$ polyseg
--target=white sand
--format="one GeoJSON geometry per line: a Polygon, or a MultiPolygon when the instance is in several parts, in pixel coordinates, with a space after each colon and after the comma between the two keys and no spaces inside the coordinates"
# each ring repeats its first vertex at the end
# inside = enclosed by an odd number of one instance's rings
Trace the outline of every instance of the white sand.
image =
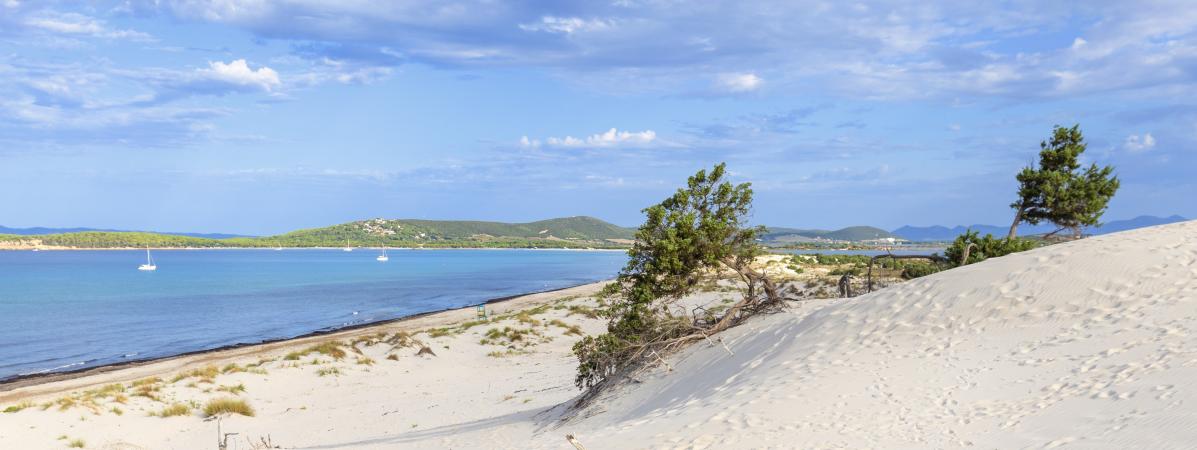
{"type": "MultiPolygon", "coordinates": [[[[1187,222],[1086,239],[1000,258],[924,278],[850,300],[820,301],[752,321],[723,335],[735,354],[702,343],[671,358],[672,372],[656,369],[602,397],[593,407],[563,424],[554,420],[577,392],[572,383],[575,363],[568,350],[574,339],[555,326],[540,327],[553,340],[531,347],[531,354],[495,358],[485,354],[503,348],[477,344],[489,325],[433,340],[437,358],[417,358],[409,348],[398,361],[384,360],[385,345],[362,348],[376,363],[371,366],[354,364],[354,354],[342,361],[288,368],[287,360],[266,363],[268,374],[234,373],[189,389],[186,379],[163,389],[169,401],[205,400],[222,395],[202,389],[245,383],[244,397],[258,410],[255,418],[232,416],[222,420],[226,432],[239,432],[234,448],[252,448],[245,438],[270,437],[284,448],[572,448],[563,437],[571,432],[590,450],[650,448],[856,448],[899,449],[954,448],[1192,448],[1197,436],[1197,333],[1197,222],[1187,222]],[[316,376],[317,369],[341,369],[342,376],[316,376]]],[[[36,407],[0,416],[0,448],[65,448],[61,435],[87,440],[87,448],[215,449],[215,423],[195,412],[183,417],[147,417],[164,404],[130,396],[122,414],[36,407]]],[[[117,380],[126,382],[153,373],[177,373],[178,362],[163,362],[161,367],[149,366],[0,393],[0,409],[27,397],[38,403],[117,380]]],[[[260,353],[277,357],[310,341],[208,356],[189,365],[256,361],[260,353]]],[[[587,332],[601,331],[601,320],[581,320],[559,309],[535,316],[541,323],[556,319],[581,323],[587,332]]],[[[427,318],[424,325],[467,320],[468,311],[449,318],[427,318]]],[[[548,295],[521,307],[561,298],[548,295]]]]}
{"type": "Polygon", "coordinates": [[[755,321],[725,335],[736,355],[703,345],[681,356],[672,373],[655,375],[604,400],[600,413],[537,437],[542,448],[560,448],[561,435],[570,431],[589,448],[851,448],[904,449],[951,448],[1126,448],[1179,449],[1197,446],[1197,221],[1091,238],[991,260],[925,278],[854,299],[755,321]]]}

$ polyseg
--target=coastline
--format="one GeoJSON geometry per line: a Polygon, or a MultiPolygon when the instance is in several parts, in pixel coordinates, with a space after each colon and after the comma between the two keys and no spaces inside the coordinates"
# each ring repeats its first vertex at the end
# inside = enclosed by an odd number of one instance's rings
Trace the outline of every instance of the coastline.
{"type": "Polygon", "coordinates": [[[163,373],[176,370],[182,367],[276,350],[313,341],[334,338],[340,339],[370,334],[381,330],[399,326],[422,328],[439,326],[472,318],[476,307],[483,305],[497,308],[492,313],[501,313],[572,295],[592,295],[612,280],[603,280],[560,288],[493,298],[483,302],[458,308],[449,308],[425,312],[394,318],[327,329],[317,330],[293,337],[264,340],[259,342],[231,344],[210,349],[192,351],[169,356],[124,361],[66,371],[22,375],[0,380],[0,404],[24,397],[75,389],[103,383],[81,383],[43,392],[17,392],[40,386],[85,379],[127,370],[137,372],[136,378],[148,376],[141,372],[154,372],[154,366],[163,366],[159,371],[163,373]]]}
{"type": "MultiPolygon", "coordinates": [[[[584,248],[562,247],[529,248],[525,247],[391,247],[365,246],[363,247],[351,247],[355,250],[378,250],[384,248],[388,250],[417,250],[421,251],[438,250],[513,250],[536,251],[609,251],[626,252],[628,248],[584,248]]],[[[68,247],[46,246],[0,246],[0,252],[59,251],[118,251],[145,250],[146,247],[68,247]]],[[[158,251],[173,250],[251,250],[276,251],[301,250],[341,250],[345,247],[147,247],[152,250],[158,251]]]]}

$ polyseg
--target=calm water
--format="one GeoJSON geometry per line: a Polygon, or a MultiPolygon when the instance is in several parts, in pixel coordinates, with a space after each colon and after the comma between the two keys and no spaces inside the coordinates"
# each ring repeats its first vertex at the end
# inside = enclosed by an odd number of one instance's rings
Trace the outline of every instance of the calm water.
{"type": "Polygon", "coordinates": [[[922,248],[920,249],[895,249],[891,251],[871,249],[867,250],[837,250],[831,249],[809,250],[805,249],[799,250],[774,250],[782,253],[799,254],[849,255],[853,255],[876,256],[891,253],[895,255],[929,255],[937,253],[942,255],[945,249],[943,248],[922,248]]]}
{"type": "Polygon", "coordinates": [[[144,251],[0,251],[0,380],[17,375],[78,368],[294,336],[320,330],[481,303],[485,300],[528,292],[560,288],[613,277],[626,259],[625,253],[605,251],[499,250],[393,250],[387,263],[375,261],[376,252],[362,248],[352,252],[337,250],[155,250],[156,273],[135,270],[144,260],[144,251]]]}

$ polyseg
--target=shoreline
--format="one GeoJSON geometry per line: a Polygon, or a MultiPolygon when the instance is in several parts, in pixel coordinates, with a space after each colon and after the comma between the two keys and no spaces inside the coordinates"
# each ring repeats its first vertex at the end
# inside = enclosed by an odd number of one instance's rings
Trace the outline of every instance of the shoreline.
{"type": "MultiPolygon", "coordinates": [[[[629,248],[591,248],[557,247],[534,248],[520,247],[397,247],[363,246],[361,247],[350,247],[356,250],[378,250],[384,248],[388,250],[417,250],[421,251],[438,250],[494,250],[555,251],[611,251],[626,252],[629,248]]],[[[28,246],[12,247],[0,246],[0,252],[63,251],[115,251],[146,250],[146,247],[65,247],[43,246],[28,246]]],[[[182,250],[252,250],[275,251],[298,250],[341,250],[345,247],[151,247],[147,249],[157,251],[182,250]]]]}
{"type": "Polygon", "coordinates": [[[454,313],[472,311],[480,305],[514,305],[521,299],[533,300],[538,299],[551,300],[555,294],[573,290],[586,290],[590,288],[596,291],[613,280],[609,279],[559,288],[525,293],[489,299],[479,303],[457,308],[448,308],[423,312],[405,316],[329,329],[317,330],[291,337],[265,340],[259,342],[230,344],[209,349],[197,350],[166,356],[116,362],[96,366],[64,371],[20,375],[0,380],[0,401],[5,401],[13,391],[54,383],[80,379],[103,374],[176,361],[190,363],[186,360],[207,356],[216,357],[224,356],[235,357],[237,353],[243,352],[248,353],[271,350],[308,340],[338,335],[351,335],[372,329],[401,324],[408,322],[414,323],[420,319],[436,319],[439,315],[447,318],[454,313]]]}

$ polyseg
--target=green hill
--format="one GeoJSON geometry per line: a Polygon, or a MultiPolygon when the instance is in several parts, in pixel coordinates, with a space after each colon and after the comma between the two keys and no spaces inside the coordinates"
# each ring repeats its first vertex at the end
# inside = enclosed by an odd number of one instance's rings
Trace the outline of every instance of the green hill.
{"type": "Polygon", "coordinates": [[[848,241],[859,241],[875,239],[881,239],[896,236],[883,229],[867,226],[853,226],[836,230],[802,229],[775,227],[769,227],[761,238],[763,242],[769,245],[782,245],[823,240],[848,241]]]}
{"type": "Polygon", "coordinates": [[[0,235],[0,242],[47,246],[85,248],[154,247],[324,247],[356,246],[437,247],[499,247],[606,248],[626,246],[634,231],[591,217],[578,216],[525,223],[510,223],[475,221],[448,221],[401,219],[372,219],[312,229],[299,230],[275,236],[216,239],[138,232],[83,232],[40,235],[0,235]]]}

